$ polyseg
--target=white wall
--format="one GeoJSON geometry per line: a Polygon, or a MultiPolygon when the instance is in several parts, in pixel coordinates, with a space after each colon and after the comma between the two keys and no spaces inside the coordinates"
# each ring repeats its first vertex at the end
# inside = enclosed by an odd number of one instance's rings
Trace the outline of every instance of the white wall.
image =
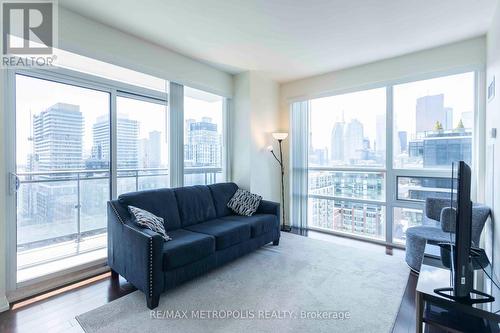
{"type": "MultiPolygon", "coordinates": [[[[59,48],[117,65],[146,73],[151,75],[215,93],[228,97],[232,97],[233,91],[233,76],[190,58],[93,21],[59,7],[59,48]]],[[[0,89],[0,146],[0,311],[5,310],[6,306],[6,262],[6,220],[4,215],[5,209],[7,172],[5,163],[5,143],[3,139],[4,116],[6,111],[3,103],[4,83],[0,82],[0,89]]],[[[4,71],[0,70],[2,81],[4,76],[4,71]]]]}
{"type": "MultiPolygon", "coordinates": [[[[493,21],[492,25],[487,35],[487,86],[495,76],[496,80],[496,87],[495,98],[486,104],[486,129],[485,133],[486,137],[487,152],[486,157],[487,173],[486,186],[486,202],[493,210],[493,216],[492,221],[493,225],[500,223],[500,140],[499,142],[500,133],[497,134],[497,138],[491,138],[490,134],[493,127],[500,131],[500,30],[500,5],[498,5],[493,21]]],[[[493,256],[494,266],[497,276],[500,276],[500,228],[498,225],[493,229],[489,224],[486,231],[489,235],[494,229],[493,242],[493,256]]],[[[485,237],[487,240],[491,237],[485,237]]]]}
{"type": "Polygon", "coordinates": [[[185,85],[215,93],[227,97],[232,97],[232,75],[224,72],[180,54],[115,29],[96,22],[60,7],[59,12],[59,47],[65,50],[135,70],[185,85]]]}
{"type": "MultiPolygon", "coordinates": [[[[262,196],[266,199],[280,202],[280,173],[278,165],[266,147],[276,142],[272,138],[271,133],[280,130],[278,106],[279,98],[279,84],[255,72],[245,72],[235,76],[234,84],[234,108],[231,116],[232,130],[232,180],[242,187],[262,196]]],[[[276,151],[278,147],[274,144],[276,151]]]]}
{"type": "MultiPolygon", "coordinates": [[[[280,123],[282,128],[288,131],[290,122],[289,113],[289,101],[308,99],[366,87],[372,87],[378,84],[421,77],[431,74],[472,67],[484,68],[486,61],[486,40],[483,36],[410,54],[384,60],[355,67],[328,73],[282,84],[280,88],[280,123]]],[[[484,149],[484,137],[479,133],[484,133],[484,118],[477,119],[482,125],[478,131],[477,146],[484,149]]],[[[484,152],[477,157],[480,167],[478,172],[479,176],[484,174],[484,152]]],[[[484,103],[480,104],[479,115],[484,115],[484,103]]],[[[482,190],[484,188],[482,180],[478,179],[478,189],[482,190]]],[[[286,185],[286,193],[289,193],[287,180],[286,185]]],[[[480,87],[484,88],[484,82],[480,82],[480,87]]],[[[287,158],[289,158],[289,151],[287,146],[287,158]]],[[[482,198],[482,194],[478,193],[478,198],[482,198]]]]}

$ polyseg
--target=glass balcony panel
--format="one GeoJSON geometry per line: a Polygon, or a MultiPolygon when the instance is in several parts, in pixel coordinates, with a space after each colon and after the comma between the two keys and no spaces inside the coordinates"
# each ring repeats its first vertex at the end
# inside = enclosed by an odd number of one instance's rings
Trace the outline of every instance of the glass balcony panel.
{"type": "Polygon", "coordinates": [[[422,224],[423,214],[423,210],[419,209],[399,207],[395,207],[393,210],[394,217],[393,218],[394,221],[393,226],[393,242],[397,243],[404,244],[406,240],[406,232],[407,228],[420,225],[422,224]]]}
{"type": "Polygon", "coordinates": [[[385,201],[385,174],[381,172],[358,172],[326,170],[318,170],[310,169],[308,182],[309,188],[309,194],[336,197],[375,200],[385,201]]]}
{"type": "Polygon", "coordinates": [[[451,200],[451,178],[427,177],[397,177],[397,200],[419,201],[424,202],[428,197],[439,198],[448,198],[451,200]]]}
{"type": "Polygon", "coordinates": [[[358,203],[342,200],[309,198],[308,203],[308,226],[364,237],[382,240],[385,240],[385,209],[382,205],[377,205],[358,203]]]}

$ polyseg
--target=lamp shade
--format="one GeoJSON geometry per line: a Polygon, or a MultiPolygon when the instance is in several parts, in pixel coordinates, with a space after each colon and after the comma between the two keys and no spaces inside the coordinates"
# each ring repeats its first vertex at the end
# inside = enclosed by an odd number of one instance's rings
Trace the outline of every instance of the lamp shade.
{"type": "Polygon", "coordinates": [[[289,133],[283,132],[274,132],[276,133],[272,133],[273,138],[277,140],[283,140],[287,138],[288,134],[289,133]]]}

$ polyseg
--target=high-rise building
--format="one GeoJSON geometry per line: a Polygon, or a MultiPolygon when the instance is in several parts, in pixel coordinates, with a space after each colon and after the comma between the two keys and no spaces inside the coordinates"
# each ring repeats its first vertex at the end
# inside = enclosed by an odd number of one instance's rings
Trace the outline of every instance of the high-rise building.
{"type": "Polygon", "coordinates": [[[139,141],[139,162],[140,168],[160,168],[161,164],[161,131],[150,131],[148,137],[149,138],[144,138],[139,141]]]}
{"type": "Polygon", "coordinates": [[[330,157],[331,161],[344,161],[344,133],[345,123],[343,119],[341,121],[335,123],[332,129],[331,136],[331,142],[330,157]]]}
{"type": "MultiPolygon", "coordinates": [[[[82,152],[83,148],[83,132],[84,120],[78,105],[62,103],[57,103],[33,117],[33,154],[32,159],[37,163],[32,163],[33,171],[43,171],[49,174],[39,177],[49,179],[55,177],[60,178],[65,176],[49,173],[55,171],[70,170],[78,170],[83,168],[82,152]]],[[[36,196],[30,198],[34,204],[33,208],[35,219],[32,223],[69,223],[74,222],[76,193],[76,186],[67,182],[46,182],[34,185],[32,189],[36,196]]]]}
{"type": "Polygon", "coordinates": [[[194,121],[191,119],[186,120],[186,126],[188,129],[186,133],[185,149],[185,157],[186,165],[191,166],[206,166],[219,167],[221,164],[221,138],[217,128],[217,124],[213,123],[211,118],[207,117],[203,117],[200,121],[194,121]]]}
{"type": "Polygon", "coordinates": [[[33,149],[36,156],[37,164],[37,171],[52,171],[66,169],[81,169],[83,166],[82,156],[83,144],[83,131],[84,121],[83,116],[79,109],[79,106],[65,103],[57,103],[33,117],[33,149]]]}
{"type": "MultiPolygon", "coordinates": [[[[139,146],[139,142],[138,138],[139,134],[139,121],[131,119],[124,115],[118,115],[117,122],[117,138],[119,138],[117,144],[117,165],[118,169],[137,169],[139,165],[138,156],[139,146]]],[[[106,161],[110,161],[109,128],[109,116],[100,116],[93,125],[93,149],[100,150],[101,152],[102,159],[106,161]]]]}
{"type": "Polygon", "coordinates": [[[436,123],[438,122],[442,125],[443,129],[452,129],[453,125],[453,108],[444,108],[444,97],[443,93],[438,95],[431,95],[418,98],[416,102],[416,132],[421,133],[434,130],[436,123]]]}
{"type": "Polygon", "coordinates": [[[408,148],[408,133],[405,131],[399,131],[398,133],[399,145],[400,153],[407,152],[408,148]]]}
{"type": "Polygon", "coordinates": [[[386,148],[386,123],[385,114],[381,114],[376,116],[376,133],[375,146],[375,150],[378,152],[385,152],[386,148]]]}
{"type": "Polygon", "coordinates": [[[463,129],[459,131],[455,130],[445,131],[427,132],[424,137],[409,142],[409,153],[410,157],[415,157],[422,158],[424,167],[449,167],[454,162],[462,160],[470,164],[471,162],[472,150],[472,133],[470,129],[463,129]]]}
{"type": "Polygon", "coordinates": [[[345,140],[344,153],[346,161],[358,160],[362,159],[363,146],[364,140],[364,130],[363,125],[358,119],[352,119],[347,125],[345,129],[345,140]]]}
{"type": "MultiPolygon", "coordinates": [[[[337,200],[329,200],[314,198],[309,199],[309,212],[312,226],[333,230],[359,234],[374,237],[380,237],[384,234],[383,214],[382,209],[376,206],[353,203],[347,201],[337,200]]],[[[309,193],[315,195],[345,197],[349,197],[355,194],[364,198],[375,199],[379,198],[383,192],[383,179],[375,174],[365,175],[357,173],[331,172],[318,172],[312,174],[309,179],[309,193]]]]}

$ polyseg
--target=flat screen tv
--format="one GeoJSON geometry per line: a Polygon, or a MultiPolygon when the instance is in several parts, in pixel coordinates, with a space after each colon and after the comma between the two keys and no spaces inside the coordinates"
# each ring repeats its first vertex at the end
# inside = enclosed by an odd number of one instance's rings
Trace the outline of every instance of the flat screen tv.
{"type": "Polygon", "coordinates": [[[470,198],[471,188],[471,169],[463,160],[452,164],[451,198],[450,207],[454,208],[455,214],[450,216],[455,219],[455,241],[450,236],[450,243],[440,245],[450,251],[452,279],[452,287],[442,288],[435,289],[435,292],[443,296],[457,300],[472,303],[477,303],[490,302],[495,299],[491,296],[473,289],[474,283],[474,269],[472,261],[473,254],[471,241],[472,225],[472,202],[470,198]],[[474,293],[474,297],[470,296],[474,293]]]}

